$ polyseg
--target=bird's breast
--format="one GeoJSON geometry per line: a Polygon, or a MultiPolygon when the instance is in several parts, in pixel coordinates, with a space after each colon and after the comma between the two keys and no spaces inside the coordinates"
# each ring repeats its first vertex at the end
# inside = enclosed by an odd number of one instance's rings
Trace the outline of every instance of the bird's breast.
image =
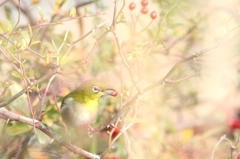
{"type": "Polygon", "coordinates": [[[98,101],[90,101],[84,104],[76,102],[72,97],[68,97],[67,100],[66,98],[62,104],[62,106],[61,115],[65,123],[72,127],[76,127],[85,125],[90,124],[96,119],[98,112],[98,101]]]}

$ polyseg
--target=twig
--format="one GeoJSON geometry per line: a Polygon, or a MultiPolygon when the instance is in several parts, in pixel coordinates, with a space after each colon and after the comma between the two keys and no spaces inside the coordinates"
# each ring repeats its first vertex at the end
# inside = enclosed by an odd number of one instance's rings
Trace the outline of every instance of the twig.
{"type": "Polygon", "coordinates": [[[116,17],[117,7],[117,0],[114,0],[114,10],[113,14],[112,27],[115,28],[116,24],[116,19],[117,21],[116,17]]]}
{"type": "MultiPolygon", "coordinates": [[[[12,34],[18,25],[20,21],[20,7],[21,9],[20,4],[20,0],[18,0],[18,6],[17,4],[18,11],[18,15],[17,22],[13,28],[9,37],[10,40],[12,35],[12,34]]],[[[9,42],[8,40],[7,42],[9,42]]]]}
{"type": "Polygon", "coordinates": [[[141,93],[141,91],[139,87],[138,87],[136,82],[131,68],[124,56],[122,52],[122,48],[120,46],[119,40],[115,32],[113,30],[113,33],[115,40],[117,44],[117,46],[120,56],[121,57],[124,64],[127,69],[128,70],[131,77],[131,80],[137,90],[140,95],[141,93]]]}
{"type": "Polygon", "coordinates": [[[7,105],[16,99],[23,94],[29,90],[34,86],[38,84],[51,77],[59,72],[58,69],[53,70],[51,73],[50,73],[33,82],[32,84],[26,87],[16,94],[5,101],[0,103],[0,108],[5,106],[7,105]]]}
{"type": "Polygon", "coordinates": [[[6,0],[0,3],[0,8],[2,6],[9,1],[11,0],[6,0]]]}
{"type": "Polygon", "coordinates": [[[0,96],[0,100],[3,98],[7,91],[9,87],[9,86],[13,84],[13,82],[5,82],[5,86],[3,91],[2,92],[0,96]]]}
{"type": "MultiPolygon", "coordinates": [[[[54,74],[49,80],[46,88],[43,96],[41,99],[40,110],[40,112],[42,112],[42,110],[46,96],[47,93],[49,89],[50,85],[56,76],[56,74],[54,74]]],[[[43,115],[41,113],[40,117],[43,115]]]]}
{"type": "Polygon", "coordinates": [[[172,84],[175,83],[180,82],[187,79],[200,75],[200,72],[192,75],[190,75],[186,76],[182,78],[175,80],[173,80],[165,79],[165,81],[163,82],[172,84]]]}
{"type": "MultiPolygon", "coordinates": [[[[68,49],[67,50],[64,54],[63,57],[66,57],[71,49],[76,43],[80,41],[86,37],[90,34],[94,32],[95,30],[104,25],[110,20],[108,19],[102,23],[98,25],[97,25],[87,33],[85,35],[74,41],[70,44],[69,45],[68,49]]],[[[92,52],[97,44],[99,43],[99,39],[100,39],[104,36],[105,36],[107,32],[105,32],[96,42],[94,46],[90,52],[91,55],[92,53],[92,52]]],[[[84,63],[86,63],[88,60],[90,56],[89,54],[88,56],[84,63]]]]}
{"type": "Polygon", "coordinates": [[[226,135],[222,135],[224,136],[221,136],[219,140],[214,147],[214,148],[211,155],[211,159],[214,159],[215,152],[217,148],[223,140],[226,140],[231,146],[231,148],[235,148],[235,146],[233,146],[233,145],[229,139],[225,137],[227,136],[226,135]]]}
{"type": "Polygon", "coordinates": [[[138,33],[136,33],[136,36],[142,33],[143,32],[152,24],[153,20],[153,18],[148,25],[138,33]]]}
{"type": "MultiPolygon", "coordinates": [[[[96,14],[92,15],[84,15],[80,17],[73,17],[68,19],[62,20],[56,22],[50,23],[44,23],[38,24],[34,26],[30,27],[33,28],[41,27],[39,28],[43,27],[55,25],[58,25],[65,22],[74,20],[82,18],[92,17],[100,15],[104,15],[102,14],[96,14]]],[[[24,28],[26,29],[23,29],[16,31],[12,33],[7,33],[4,35],[16,34],[20,32],[29,30],[29,28],[24,28]]]]}
{"type": "MultiPolygon", "coordinates": [[[[115,20],[113,20],[114,24],[113,22],[114,25],[112,25],[115,29],[116,22],[121,14],[122,14],[122,12],[125,6],[125,0],[123,0],[123,4],[116,17],[115,20]]],[[[114,11],[115,13],[117,9],[115,5],[114,11]]],[[[113,18],[116,16],[114,14],[113,18]]],[[[116,0],[115,1],[119,1],[117,0],[116,0]]],[[[115,3],[116,3],[117,2],[115,2],[115,3]]]]}

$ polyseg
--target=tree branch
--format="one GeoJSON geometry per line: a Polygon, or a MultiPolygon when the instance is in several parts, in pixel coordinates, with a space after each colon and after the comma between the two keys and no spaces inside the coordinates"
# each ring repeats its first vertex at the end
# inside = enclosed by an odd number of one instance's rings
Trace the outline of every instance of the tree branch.
{"type": "Polygon", "coordinates": [[[0,103],[0,108],[5,106],[7,105],[16,99],[23,94],[29,90],[34,86],[49,78],[58,73],[58,69],[53,70],[51,73],[50,73],[37,80],[30,85],[26,87],[16,94],[5,101],[0,103]]]}
{"type": "Polygon", "coordinates": [[[9,121],[18,121],[29,125],[34,126],[40,130],[51,138],[55,140],[58,144],[63,146],[73,153],[83,155],[89,158],[94,159],[99,159],[101,158],[100,155],[96,155],[88,152],[74,145],[69,142],[66,142],[63,138],[63,137],[59,135],[43,124],[40,121],[22,116],[11,112],[4,108],[0,108],[0,116],[4,116],[6,118],[2,118],[9,121]]]}

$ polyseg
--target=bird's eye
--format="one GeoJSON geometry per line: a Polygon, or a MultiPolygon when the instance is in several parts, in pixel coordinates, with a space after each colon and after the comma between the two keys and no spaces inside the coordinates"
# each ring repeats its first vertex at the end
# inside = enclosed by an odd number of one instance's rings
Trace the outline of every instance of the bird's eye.
{"type": "Polygon", "coordinates": [[[99,88],[96,86],[95,85],[92,89],[92,91],[96,93],[99,92],[99,88]]]}

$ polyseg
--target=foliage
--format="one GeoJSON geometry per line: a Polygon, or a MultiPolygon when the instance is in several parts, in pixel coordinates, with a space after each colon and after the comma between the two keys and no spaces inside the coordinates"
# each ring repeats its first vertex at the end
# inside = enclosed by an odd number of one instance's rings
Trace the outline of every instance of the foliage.
{"type": "MultiPolygon", "coordinates": [[[[99,115],[92,127],[97,128],[106,123],[112,123],[113,127],[104,127],[95,132],[91,138],[87,135],[87,131],[83,130],[81,135],[72,133],[71,142],[80,148],[94,154],[102,154],[107,159],[126,158],[190,158],[237,158],[236,132],[240,127],[238,117],[233,118],[239,103],[238,84],[238,66],[239,62],[238,47],[238,13],[229,11],[233,5],[239,5],[239,2],[212,3],[200,1],[157,0],[127,1],[115,1],[113,6],[97,1],[65,1],[61,0],[53,1],[5,1],[0,3],[0,11],[5,13],[0,19],[0,69],[1,73],[0,88],[0,106],[18,115],[38,120],[65,139],[69,137],[59,114],[60,105],[63,97],[86,80],[93,78],[99,79],[119,91],[119,96],[115,98],[102,98],[100,102],[99,115]],[[17,96],[15,100],[3,105],[7,101],[23,90],[22,96],[17,96]],[[219,143],[226,140],[232,148],[229,152],[229,145],[219,143]]],[[[86,158],[78,154],[70,154],[66,148],[52,139],[44,132],[22,122],[12,121],[0,112],[0,158],[86,158]]]]}

